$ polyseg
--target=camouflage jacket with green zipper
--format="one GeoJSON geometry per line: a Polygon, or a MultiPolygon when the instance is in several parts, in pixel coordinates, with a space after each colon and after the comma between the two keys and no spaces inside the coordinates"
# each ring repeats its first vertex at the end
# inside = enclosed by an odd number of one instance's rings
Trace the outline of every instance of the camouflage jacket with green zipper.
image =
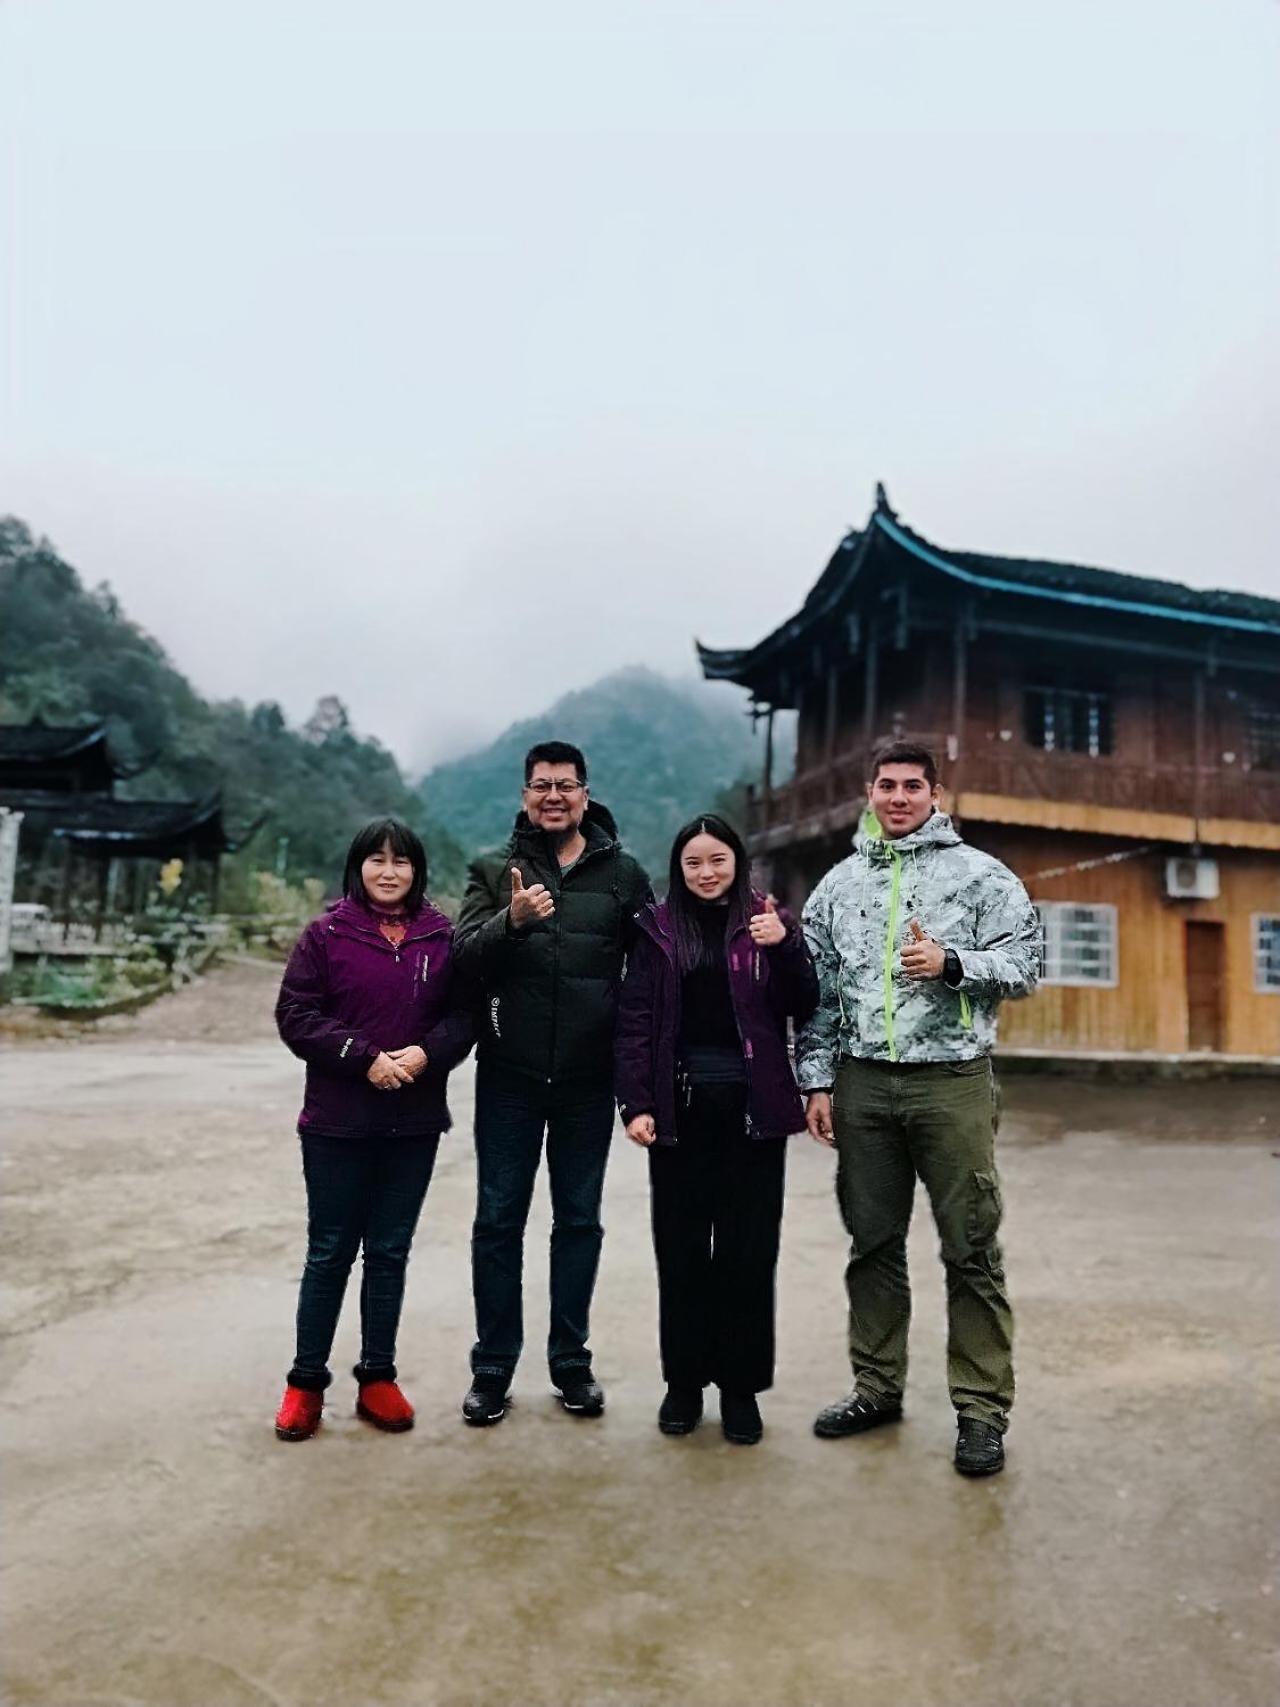
{"type": "Polygon", "coordinates": [[[798,1037],[797,1074],[803,1090],[831,1087],[841,1056],[915,1063],[961,1061],[989,1054],[995,1044],[998,1008],[1002,999],[1030,995],[1039,977],[1042,935],[1038,917],[1020,880],[997,859],[963,843],[946,813],[936,811],[917,830],[897,839],[884,838],[872,813],[865,814],[850,856],[831,869],[814,890],[803,911],[803,924],[820,979],[821,1005],[798,1037]],[[958,983],[906,978],[899,959],[915,918],[925,934],[956,953],[963,975],[958,983]]]}

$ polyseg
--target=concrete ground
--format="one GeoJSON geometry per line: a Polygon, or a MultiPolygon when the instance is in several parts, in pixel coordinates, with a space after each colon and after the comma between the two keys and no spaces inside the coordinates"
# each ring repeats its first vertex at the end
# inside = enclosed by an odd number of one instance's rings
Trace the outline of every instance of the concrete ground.
{"type": "MultiPolygon", "coordinates": [[[[1018,1319],[1019,1402],[1004,1476],[971,1484],[950,1469],[953,1426],[943,1382],[941,1277],[927,1214],[917,1215],[911,1255],[918,1294],[907,1421],[866,1439],[822,1443],[809,1432],[813,1412],[843,1389],[842,1237],[832,1199],[831,1156],[805,1140],[793,1143],[780,1279],[780,1364],[760,1447],[729,1447],[712,1421],[685,1441],[658,1435],[655,1306],[644,1159],[620,1138],[611,1166],[594,1342],[610,1405],[599,1422],[570,1419],[552,1402],[538,1353],[545,1321],[546,1188],[531,1225],[527,1308],[531,1345],[506,1422],[481,1433],[459,1423],[469,1341],[470,1073],[456,1075],[455,1115],[415,1249],[402,1337],[402,1377],[420,1412],[413,1434],[383,1437],[355,1420],[345,1375],[314,1442],[277,1444],[270,1423],[288,1358],[304,1210],[293,1126],[301,1070],[273,1038],[273,971],[237,964],[132,1019],[0,1045],[4,1119],[3,1584],[4,1701],[65,1707],[471,1707],[475,1704],[757,1707],[1261,1707],[1280,1698],[1276,1662],[1276,1185],[1280,1131],[1273,1085],[1109,1086],[1021,1078],[1009,1082],[1001,1160],[1008,1204],[1006,1250],[1018,1319]]],[[[335,1365],[348,1368],[357,1348],[349,1309],[335,1365]]]]}

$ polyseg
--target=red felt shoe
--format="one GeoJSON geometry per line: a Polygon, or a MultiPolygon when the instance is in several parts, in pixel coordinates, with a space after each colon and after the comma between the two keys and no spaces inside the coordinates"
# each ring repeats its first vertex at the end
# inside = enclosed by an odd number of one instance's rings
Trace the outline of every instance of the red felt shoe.
{"type": "Polygon", "coordinates": [[[356,1408],[357,1414],[378,1428],[390,1432],[403,1432],[413,1427],[415,1418],[414,1409],[394,1380],[378,1380],[360,1386],[356,1408]]]}
{"type": "Polygon", "coordinates": [[[275,1421],[275,1432],[279,1439],[289,1441],[305,1440],[313,1436],[320,1425],[323,1408],[323,1393],[287,1385],[275,1421]]]}

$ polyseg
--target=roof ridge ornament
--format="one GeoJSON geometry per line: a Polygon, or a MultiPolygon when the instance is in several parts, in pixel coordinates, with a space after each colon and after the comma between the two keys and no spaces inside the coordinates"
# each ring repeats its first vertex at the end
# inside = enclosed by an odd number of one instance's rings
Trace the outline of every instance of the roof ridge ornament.
{"type": "Polygon", "coordinates": [[[897,514],[890,503],[885,485],[882,481],[877,481],[875,491],[875,512],[887,514],[891,519],[897,520],[897,514]]]}

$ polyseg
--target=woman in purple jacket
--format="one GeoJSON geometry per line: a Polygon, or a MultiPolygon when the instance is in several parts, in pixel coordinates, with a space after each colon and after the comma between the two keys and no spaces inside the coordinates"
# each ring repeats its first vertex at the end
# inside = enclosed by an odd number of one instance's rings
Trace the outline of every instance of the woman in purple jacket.
{"type": "Polygon", "coordinates": [[[756,1395],[773,1384],[775,1280],[783,1199],[786,1138],[804,1127],[804,1112],[787,1049],[787,1020],[801,1024],[817,1007],[819,985],[798,923],[750,886],[748,856],[739,835],[721,818],[706,814],[681,829],[672,848],[668,900],[642,909],[621,995],[615,1054],[617,1096],[629,1138],[649,1149],[653,1232],[658,1271],[661,1357],[667,1391],[657,1418],[664,1434],[688,1434],[702,1417],[704,1386],[718,1385],[723,1433],[732,1442],[754,1445],[764,1431],[756,1395]]]}
{"type": "Polygon", "coordinates": [[[275,1014],[282,1039],[306,1064],[304,1104],[298,1122],[308,1206],[308,1248],[298,1304],[296,1353],[276,1420],[278,1438],[299,1441],[316,1433],[331,1376],[327,1365],[348,1276],[363,1245],[358,1415],[393,1433],[411,1428],[415,1412],[396,1383],[395,1346],[410,1247],[435,1160],[440,1135],[451,1125],[444,1091],[449,1070],[466,1056],[473,1039],[472,1020],[453,968],[451,923],[425,897],[427,855],[415,832],[390,817],[366,824],[351,843],[344,872],[342,901],[304,930],[285,971],[275,1014]]]}

